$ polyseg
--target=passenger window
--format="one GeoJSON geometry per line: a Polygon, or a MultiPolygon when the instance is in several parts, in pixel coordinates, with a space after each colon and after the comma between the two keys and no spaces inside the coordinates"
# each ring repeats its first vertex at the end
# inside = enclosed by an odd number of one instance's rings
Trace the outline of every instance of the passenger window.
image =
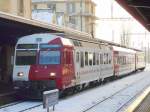
{"type": "Polygon", "coordinates": [[[107,58],[105,53],[104,52],[103,57],[104,64],[106,64],[107,58]]]}
{"type": "Polygon", "coordinates": [[[85,66],[88,66],[88,52],[85,52],[85,66]]]}
{"type": "Polygon", "coordinates": [[[76,62],[79,62],[79,52],[76,52],[76,62]]]}
{"type": "Polygon", "coordinates": [[[109,64],[111,64],[112,60],[111,54],[109,57],[109,64]]]}
{"type": "Polygon", "coordinates": [[[100,54],[100,64],[103,64],[103,54],[100,54]]]}
{"type": "Polygon", "coordinates": [[[96,63],[96,56],[94,52],[93,54],[93,65],[97,64],[96,63]]]}
{"type": "Polygon", "coordinates": [[[99,54],[97,52],[96,59],[97,65],[99,65],[99,54]]]}
{"type": "Polygon", "coordinates": [[[84,65],[84,53],[82,52],[80,52],[81,62],[80,60],[80,65],[83,69],[84,65]]]}
{"type": "Polygon", "coordinates": [[[106,57],[106,64],[109,64],[109,57],[107,52],[106,57]]]}
{"type": "Polygon", "coordinates": [[[89,60],[89,65],[92,66],[93,54],[91,53],[87,54],[90,56],[88,56],[89,60]]]}

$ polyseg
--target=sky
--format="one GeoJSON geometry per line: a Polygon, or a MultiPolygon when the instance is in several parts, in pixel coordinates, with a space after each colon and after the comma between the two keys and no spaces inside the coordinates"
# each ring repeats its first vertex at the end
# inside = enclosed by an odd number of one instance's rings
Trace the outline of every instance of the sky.
{"type": "Polygon", "coordinates": [[[132,17],[129,13],[113,0],[92,0],[97,4],[96,9],[96,16],[100,18],[98,19],[100,20],[96,21],[96,32],[97,38],[104,39],[110,41],[117,42],[115,43],[120,43],[121,39],[122,38],[120,38],[123,32],[124,31],[128,33],[128,37],[130,38],[130,43],[131,47],[140,48],[145,46],[143,45],[147,45],[148,44],[144,44],[147,40],[142,38],[145,35],[138,35],[137,33],[145,34],[145,32],[148,33],[143,26],[132,17]],[[114,20],[110,20],[111,17],[115,18],[114,20]],[[113,8],[111,7],[112,5],[113,7],[113,8]]]}

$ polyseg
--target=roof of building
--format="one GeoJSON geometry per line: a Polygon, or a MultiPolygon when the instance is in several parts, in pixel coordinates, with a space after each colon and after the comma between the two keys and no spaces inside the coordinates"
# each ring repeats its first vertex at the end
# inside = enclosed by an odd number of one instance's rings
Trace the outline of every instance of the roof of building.
{"type": "MultiPolygon", "coordinates": [[[[15,38],[19,38],[19,37],[36,33],[63,33],[68,34],[73,36],[74,35],[82,37],[90,37],[92,36],[87,33],[86,33],[76,30],[70,28],[62,27],[53,24],[49,24],[38,21],[32,20],[17,16],[2,12],[0,12],[0,27],[1,25],[0,32],[1,36],[0,40],[0,44],[2,44],[7,43],[11,41],[15,41],[15,38]]],[[[11,42],[14,43],[16,42],[11,42]]]]}
{"type": "Polygon", "coordinates": [[[134,19],[137,19],[146,29],[150,31],[150,0],[115,0],[124,8],[134,17],[136,18],[134,19]]]}

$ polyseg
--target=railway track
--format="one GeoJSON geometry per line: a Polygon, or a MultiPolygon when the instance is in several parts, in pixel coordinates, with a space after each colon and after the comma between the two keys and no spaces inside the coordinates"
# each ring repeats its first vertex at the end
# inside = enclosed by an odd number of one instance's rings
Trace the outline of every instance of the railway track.
{"type": "MultiPolygon", "coordinates": [[[[36,109],[35,110],[37,109],[35,108],[40,106],[42,109],[42,102],[28,101],[18,101],[20,102],[16,102],[0,107],[0,112],[23,112],[30,111],[31,108],[31,110],[34,109],[32,110],[36,109]]],[[[132,86],[136,85],[137,83],[137,82],[141,81],[146,77],[144,76],[141,77],[136,80],[135,80],[129,84],[128,84],[122,88],[119,89],[114,93],[102,99],[100,98],[98,99],[93,101],[91,105],[86,108],[82,109],[81,112],[91,112],[91,110],[97,106],[102,104],[109,100],[111,100],[118,95],[118,96],[122,94],[123,94],[124,91],[130,87],[132,91],[132,86]]],[[[117,112],[121,110],[123,106],[124,106],[129,102],[135,98],[138,94],[137,94],[135,95],[133,96],[135,97],[131,97],[127,100],[129,101],[125,103],[118,107],[120,108],[116,109],[117,110],[112,112],[117,112]]],[[[67,98],[60,99],[60,102],[62,102],[62,101],[71,99],[71,97],[75,96],[73,95],[74,96],[65,97],[67,98]]],[[[74,95],[76,96],[77,96],[81,93],[82,94],[84,93],[80,92],[74,95]]],[[[108,85],[111,83],[107,83],[108,85]]],[[[138,93],[141,91],[142,91],[141,89],[138,93]]],[[[135,77],[134,75],[133,77],[135,77]]]]}
{"type": "Polygon", "coordinates": [[[15,97],[17,93],[18,92],[11,90],[13,91],[9,91],[4,93],[0,93],[0,106],[13,102],[17,101],[17,99],[15,97]]]}
{"type": "MultiPolygon", "coordinates": [[[[126,96],[125,94],[124,94],[127,89],[130,88],[131,88],[136,85],[137,83],[138,82],[144,79],[145,78],[142,78],[132,83],[116,92],[110,96],[105,98],[102,100],[101,99],[96,101],[97,102],[93,102],[93,106],[92,104],[89,108],[87,108],[81,112],[96,112],[94,108],[103,108],[103,105],[105,105],[107,101],[110,101],[108,100],[112,101],[112,106],[113,104],[113,99],[117,99],[117,96],[126,96]]],[[[136,97],[148,87],[150,83],[148,83],[142,90],[138,90],[138,88],[137,91],[138,91],[136,95],[135,93],[134,96],[130,97],[131,96],[127,96],[128,97],[128,101],[127,101],[122,104],[119,104],[121,105],[117,107],[119,108],[114,109],[116,110],[111,112],[124,112],[125,109],[136,97]]],[[[129,89],[131,90],[133,89],[129,89]]],[[[108,107],[109,109],[109,106],[108,107]]]]}

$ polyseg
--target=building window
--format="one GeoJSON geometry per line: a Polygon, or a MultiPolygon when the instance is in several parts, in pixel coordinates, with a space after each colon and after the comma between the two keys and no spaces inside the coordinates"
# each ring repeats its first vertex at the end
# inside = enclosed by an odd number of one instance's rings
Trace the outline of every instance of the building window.
{"type": "Polygon", "coordinates": [[[68,12],[71,13],[75,13],[75,3],[69,3],[68,6],[68,12]]]}
{"type": "Polygon", "coordinates": [[[35,9],[37,9],[37,4],[36,4],[32,7],[35,9]]]}
{"type": "Polygon", "coordinates": [[[76,18],[72,16],[69,16],[69,23],[74,24],[76,24],[76,18]]]}
{"type": "Polygon", "coordinates": [[[24,9],[24,5],[23,0],[19,0],[18,8],[19,10],[19,15],[22,16],[23,16],[24,9]]]}
{"type": "Polygon", "coordinates": [[[56,12],[56,4],[47,4],[47,8],[50,10],[52,11],[50,12],[56,12]]]}

